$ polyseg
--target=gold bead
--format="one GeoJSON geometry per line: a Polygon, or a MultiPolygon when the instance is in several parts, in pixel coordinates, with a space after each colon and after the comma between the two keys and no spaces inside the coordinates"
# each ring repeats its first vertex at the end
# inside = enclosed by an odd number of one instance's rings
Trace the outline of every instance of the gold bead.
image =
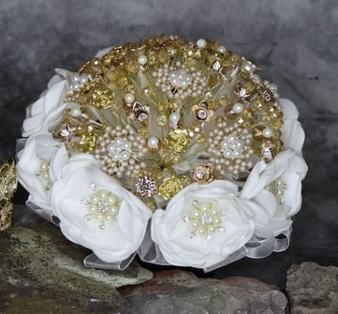
{"type": "Polygon", "coordinates": [[[254,102],[253,106],[254,110],[259,111],[261,111],[263,108],[264,104],[262,100],[260,99],[258,99],[254,102]]]}
{"type": "Polygon", "coordinates": [[[235,119],[237,115],[237,114],[233,109],[233,105],[229,104],[231,105],[226,106],[224,110],[224,113],[227,118],[231,119],[235,119]]]}
{"type": "Polygon", "coordinates": [[[279,129],[281,128],[283,124],[283,120],[279,119],[275,119],[277,120],[274,120],[271,122],[272,126],[278,129],[279,129]]]}
{"type": "Polygon", "coordinates": [[[125,62],[125,70],[130,73],[136,73],[140,70],[140,66],[139,63],[135,60],[129,60],[125,62]]]}
{"type": "Polygon", "coordinates": [[[244,119],[248,121],[252,120],[253,118],[253,113],[252,109],[248,108],[247,108],[243,110],[242,114],[244,119]]]}
{"type": "Polygon", "coordinates": [[[203,134],[197,134],[195,137],[195,141],[200,144],[204,143],[206,139],[205,135],[203,134]]]}
{"type": "Polygon", "coordinates": [[[253,129],[252,134],[255,140],[262,141],[264,139],[263,132],[263,130],[266,128],[263,126],[258,126],[253,129]]]}
{"type": "Polygon", "coordinates": [[[168,63],[169,59],[169,56],[166,50],[165,49],[161,49],[159,53],[158,54],[158,58],[160,62],[164,64],[168,63]]]}
{"type": "Polygon", "coordinates": [[[158,126],[163,127],[167,125],[168,120],[166,116],[164,115],[160,115],[162,116],[158,116],[156,119],[156,122],[158,126]]]}
{"type": "Polygon", "coordinates": [[[12,215],[13,205],[10,200],[1,200],[0,203],[0,231],[3,231],[11,226],[12,215]]]}
{"type": "Polygon", "coordinates": [[[271,120],[270,116],[268,112],[263,112],[260,116],[261,121],[266,122],[271,120]]]}

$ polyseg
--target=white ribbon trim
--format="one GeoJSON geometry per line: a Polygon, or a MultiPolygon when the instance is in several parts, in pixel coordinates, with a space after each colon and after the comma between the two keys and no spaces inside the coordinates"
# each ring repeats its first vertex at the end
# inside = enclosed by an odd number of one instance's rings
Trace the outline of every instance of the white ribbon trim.
{"type": "MultiPolygon", "coordinates": [[[[270,255],[274,252],[284,252],[289,246],[292,229],[291,227],[282,233],[283,238],[270,237],[265,239],[254,237],[243,247],[230,255],[224,261],[202,269],[206,273],[230,264],[245,257],[256,259],[261,259],[270,255]]],[[[166,261],[155,243],[151,239],[149,226],[144,239],[138,250],[127,259],[123,261],[114,263],[106,263],[102,261],[93,254],[86,257],[84,261],[84,266],[91,268],[96,268],[118,270],[123,270],[127,268],[138,253],[140,259],[144,262],[157,265],[166,266],[173,266],[166,261]]]]}
{"type": "MultiPolygon", "coordinates": [[[[276,238],[272,236],[268,238],[260,238],[253,236],[247,244],[230,255],[223,261],[202,269],[206,273],[230,264],[245,257],[253,259],[261,259],[269,256],[274,252],[283,252],[289,247],[292,230],[292,226],[276,238]]],[[[83,262],[87,268],[92,268],[116,270],[124,270],[128,267],[138,253],[141,260],[147,263],[164,266],[172,266],[165,259],[156,244],[152,241],[150,233],[150,223],[144,238],[144,239],[137,252],[133,253],[126,259],[120,262],[111,263],[107,263],[101,260],[93,253],[86,257],[83,262]]],[[[51,212],[43,210],[28,200],[26,204],[30,209],[48,221],[58,226],[59,222],[58,220],[51,212]]]]}

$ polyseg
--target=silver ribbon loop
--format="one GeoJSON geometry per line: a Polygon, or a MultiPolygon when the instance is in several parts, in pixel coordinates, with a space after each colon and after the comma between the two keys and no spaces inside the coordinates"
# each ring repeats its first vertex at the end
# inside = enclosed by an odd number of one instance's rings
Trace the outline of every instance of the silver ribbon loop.
{"type": "MultiPolygon", "coordinates": [[[[253,236],[247,244],[240,249],[230,255],[224,260],[211,266],[202,269],[206,273],[230,264],[245,257],[256,259],[261,259],[270,255],[274,252],[284,252],[289,246],[292,229],[291,227],[285,231],[277,238],[272,236],[264,239],[253,236]]],[[[127,259],[119,263],[106,263],[97,258],[94,254],[87,256],[84,261],[84,266],[92,268],[97,268],[118,270],[122,270],[126,269],[134,258],[137,253],[143,262],[145,262],[162,266],[173,266],[166,261],[156,244],[151,240],[149,225],[144,239],[138,250],[127,259]]]]}
{"type": "MultiPolygon", "coordinates": [[[[261,259],[269,256],[274,252],[283,252],[289,247],[292,230],[292,226],[276,238],[272,236],[268,238],[260,238],[253,236],[247,244],[237,251],[230,255],[223,261],[208,267],[202,269],[206,273],[230,264],[245,257],[256,259],[261,259]]],[[[149,224],[145,236],[138,250],[123,261],[114,263],[107,263],[102,261],[93,253],[86,257],[83,262],[86,267],[91,268],[118,270],[123,270],[127,268],[137,254],[143,262],[164,266],[173,266],[166,261],[156,244],[152,241],[150,233],[150,222],[149,224]]],[[[60,221],[50,212],[43,210],[28,200],[26,204],[30,209],[48,221],[58,226],[60,221]]]]}
{"type": "Polygon", "coordinates": [[[101,260],[93,253],[89,255],[84,259],[83,263],[85,267],[90,268],[104,269],[111,270],[124,270],[128,267],[135,257],[136,256],[136,252],[135,252],[126,259],[120,262],[111,263],[107,263],[101,260]]]}

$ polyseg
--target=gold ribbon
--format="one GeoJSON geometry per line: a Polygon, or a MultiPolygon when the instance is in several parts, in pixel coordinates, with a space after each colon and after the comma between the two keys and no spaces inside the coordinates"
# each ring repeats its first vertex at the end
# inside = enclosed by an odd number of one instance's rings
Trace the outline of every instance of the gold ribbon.
{"type": "Polygon", "coordinates": [[[1,160],[0,163],[0,231],[7,229],[11,225],[13,206],[11,200],[17,188],[17,180],[15,162],[12,158],[8,160],[1,160]]]}

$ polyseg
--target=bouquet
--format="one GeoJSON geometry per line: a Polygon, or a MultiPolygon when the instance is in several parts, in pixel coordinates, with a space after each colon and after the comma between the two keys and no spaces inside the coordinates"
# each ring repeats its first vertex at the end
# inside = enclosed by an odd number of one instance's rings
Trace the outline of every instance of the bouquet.
{"type": "Polygon", "coordinates": [[[291,101],[279,98],[277,86],[254,73],[258,69],[253,63],[231,52],[217,42],[200,39],[196,42],[187,42],[181,37],[163,35],[146,39],[137,44],[127,44],[102,50],[76,73],[58,69],[40,98],[27,108],[17,166],[18,179],[29,193],[28,205],[45,218],[58,224],[62,232],[69,240],[94,251],[87,262],[92,261],[97,267],[124,268],[137,253],[143,261],[159,264],[197,267],[207,271],[230,263],[242,257],[261,258],[288,248],[293,217],[301,208],[301,183],[308,170],[301,152],[304,140],[304,132],[298,120],[298,111],[291,101]]]}

